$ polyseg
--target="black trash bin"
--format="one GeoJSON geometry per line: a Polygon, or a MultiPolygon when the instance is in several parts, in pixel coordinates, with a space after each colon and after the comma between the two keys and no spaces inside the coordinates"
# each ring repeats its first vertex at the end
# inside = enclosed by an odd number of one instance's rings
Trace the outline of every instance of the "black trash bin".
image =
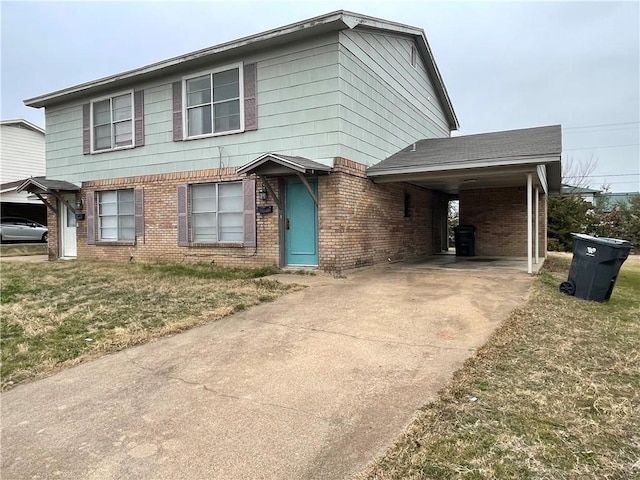
{"type": "Polygon", "coordinates": [[[582,299],[602,302],[610,299],[620,268],[628,256],[632,245],[628,241],[618,239],[594,237],[589,235],[571,233],[574,239],[573,250],[573,257],[569,273],[568,280],[560,285],[560,291],[566,294],[575,296],[582,299]]]}
{"type": "Polygon", "coordinates": [[[476,227],[472,225],[457,225],[454,229],[456,256],[475,256],[475,233],[476,227]]]}

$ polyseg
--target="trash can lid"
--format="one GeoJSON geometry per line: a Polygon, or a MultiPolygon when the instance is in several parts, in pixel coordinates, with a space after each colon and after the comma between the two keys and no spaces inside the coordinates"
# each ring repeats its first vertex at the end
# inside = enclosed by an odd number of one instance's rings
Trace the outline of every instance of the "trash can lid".
{"type": "Polygon", "coordinates": [[[624,247],[629,246],[630,248],[631,243],[625,240],[605,237],[596,237],[589,235],[578,233],[571,233],[572,237],[577,238],[582,240],[609,246],[614,247],[622,246],[624,247]]]}

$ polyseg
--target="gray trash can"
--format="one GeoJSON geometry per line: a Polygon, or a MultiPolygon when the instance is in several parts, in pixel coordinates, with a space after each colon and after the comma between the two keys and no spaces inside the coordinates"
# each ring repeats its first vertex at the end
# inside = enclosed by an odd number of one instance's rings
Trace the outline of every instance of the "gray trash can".
{"type": "Polygon", "coordinates": [[[573,295],[584,300],[603,301],[609,300],[615,284],[620,268],[628,256],[631,249],[631,243],[624,240],[600,237],[594,237],[590,235],[571,233],[574,240],[573,249],[573,257],[567,281],[560,284],[560,291],[568,295],[573,295]]]}

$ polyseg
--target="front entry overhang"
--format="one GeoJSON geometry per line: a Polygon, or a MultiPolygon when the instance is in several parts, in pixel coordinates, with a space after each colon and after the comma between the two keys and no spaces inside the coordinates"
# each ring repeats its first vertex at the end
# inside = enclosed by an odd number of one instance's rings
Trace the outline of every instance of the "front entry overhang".
{"type": "Polygon", "coordinates": [[[318,204],[318,198],[305,177],[307,175],[313,175],[328,174],[332,168],[320,163],[303,157],[278,154],[271,153],[267,153],[238,169],[236,173],[248,175],[255,174],[260,178],[265,186],[280,208],[282,208],[281,202],[271,187],[266,179],[267,176],[272,177],[296,175],[300,179],[317,206],[318,204]]]}
{"type": "Polygon", "coordinates": [[[37,197],[51,210],[58,216],[58,210],[55,206],[50,204],[45,197],[45,195],[51,195],[67,206],[75,215],[75,205],[70,204],[63,194],[71,192],[74,193],[80,191],[80,187],[72,183],[66,181],[49,179],[45,177],[30,177],[22,182],[15,190],[19,193],[25,191],[31,193],[37,197]]]}

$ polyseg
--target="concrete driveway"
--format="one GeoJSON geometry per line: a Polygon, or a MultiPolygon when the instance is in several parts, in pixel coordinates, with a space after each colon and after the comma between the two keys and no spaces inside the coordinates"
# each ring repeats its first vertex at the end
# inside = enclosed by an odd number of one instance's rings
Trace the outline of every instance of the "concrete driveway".
{"type": "Polygon", "coordinates": [[[520,272],[434,270],[389,266],[362,271],[343,279],[281,275],[284,281],[310,283],[308,288],[209,325],[93,361],[2,394],[2,478],[167,479],[337,479],[356,475],[397,437],[419,407],[431,400],[460,365],[480,347],[513,309],[524,301],[532,278],[520,272]]]}

